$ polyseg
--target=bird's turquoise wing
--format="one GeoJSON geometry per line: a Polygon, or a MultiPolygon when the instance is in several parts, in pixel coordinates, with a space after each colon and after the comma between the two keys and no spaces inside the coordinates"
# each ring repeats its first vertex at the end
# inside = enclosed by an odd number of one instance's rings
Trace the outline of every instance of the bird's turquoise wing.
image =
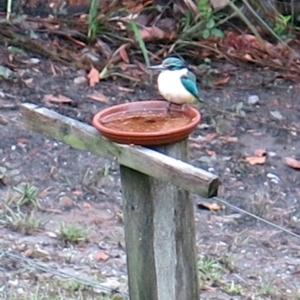
{"type": "Polygon", "coordinates": [[[199,92],[197,87],[196,78],[196,77],[192,72],[188,71],[187,75],[185,75],[181,76],[181,82],[188,91],[197,99],[199,99],[199,92]]]}

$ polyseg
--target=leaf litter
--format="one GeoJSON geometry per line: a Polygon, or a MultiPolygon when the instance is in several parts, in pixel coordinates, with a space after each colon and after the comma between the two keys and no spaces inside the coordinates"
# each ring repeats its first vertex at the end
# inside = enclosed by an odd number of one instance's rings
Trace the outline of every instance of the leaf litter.
{"type": "MultiPolygon", "coordinates": [[[[268,49],[264,49],[259,45],[257,44],[257,40],[249,35],[235,33],[235,35],[231,36],[227,33],[224,40],[221,40],[212,38],[205,41],[197,41],[197,47],[191,47],[191,49],[186,49],[186,54],[190,56],[191,59],[195,58],[199,59],[199,56],[203,53],[208,56],[214,59],[219,59],[217,58],[224,57],[229,58],[237,61],[241,60],[250,61],[257,64],[269,67],[278,68],[283,72],[298,72],[297,66],[293,66],[292,68],[288,69],[289,65],[285,63],[289,60],[289,52],[281,52],[281,57],[278,59],[279,53],[276,53],[276,44],[267,45],[268,49]],[[217,47],[212,50],[207,49],[213,45],[217,47]],[[223,44],[225,41],[229,43],[227,46],[223,44]],[[232,50],[232,53],[228,53],[228,49],[232,50]],[[217,53],[217,52],[214,50],[218,50],[223,49],[217,53]],[[205,50],[203,46],[207,46],[205,50]],[[222,51],[224,55],[220,55],[222,51]],[[271,54],[270,56],[269,51],[271,54]]],[[[243,239],[243,232],[234,232],[234,228],[228,227],[223,232],[220,228],[212,227],[215,229],[211,231],[211,228],[207,227],[203,230],[205,222],[201,222],[199,232],[201,232],[201,239],[204,238],[209,242],[201,244],[201,252],[208,253],[215,253],[218,251],[215,249],[222,249],[230,252],[231,248],[226,249],[227,245],[234,247],[241,256],[239,257],[244,264],[249,258],[250,257],[244,257],[239,253],[243,253],[240,251],[248,251],[249,256],[252,253],[250,248],[243,249],[243,245],[247,244],[247,238],[243,239]],[[234,239],[234,243],[230,242],[234,239]],[[220,236],[216,236],[219,234],[220,232],[220,236]]],[[[58,53],[57,57],[53,56],[52,57],[54,60],[55,58],[59,61],[63,61],[66,63],[73,63],[79,55],[75,52],[86,44],[84,43],[78,43],[73,39],[68,42],[74,43],[75,47],[79,47],[73,51],[68,48],[64,48],[67,46],[61,41],[53,45],[62,51],[58,53]],[[67,53],[72,53],[72,58],[68,60],[69,55],[63,55],[67,53]],[[68,52],[63,50],[68,49],[68,52]]],[[[214,142],[218,143],[219,139],[223,143],[221,150],[226,152],[230,151],[234,152],[241,144],[240,137],[231,136],[219,137],[214,136],[214,132],[210,135],[215,137],[210,139],[209,133],[208,135],[207,143],[214,142]],[[229,145],[232,141],[236,144],[229,145]]],[[[243,169],[241,169],[239,165],[233,165],[236,161],[229,161],[227,166],[228,170],[226,172],[230,173],[230,176],[238,182],[232,183],[229,178],[226,179],[226,175],[223,175],[228,182],[229,179],[228,189],[232,188],[235,186],[243,187],[243,175],[244,177],[243,169]],[[236,172],[242,175],[239,177],[234,175],[233,169],[236,172]],[[233,172],[229,172],[229,170],[233,172]]],[[[265,250],[266,255],[261,257],[264,259],[265,265],[272,265],[270,258],[269,252],[274,250],[276,243],[284,248],[284,244],[280,244],[280,240],[278,236],[271,239],[273,240],[268,241],[268,231],[264,231],[263,230],[264,243],[272,243],[272,246],[264,248],[265,247],[261,242],[261,238],[257,242],[258,242],[257,246],[263,254],[265,250]]],[[[115,70],[118,70],[118,67],[122,64],[118,62],[120,61],[126,65],[128,65],[128,61],[126,55],[132,59],[135,58],[132,51],[136,49],[131,44],[126,50],[126,54],[125,54],[124,50],[120,50],[117,59],[109,67],[115,70]]],[[[249,229],[244,218],[242,221],[237,222],[239,228],[245,223],[244,229],[247,236],[251,236],[252,244],[256,244],[257,229],[253,230],[249,229]]],[[[151,53],[153,58],[156,56],[158,60],[164,55],[171,45],[163,45],[163,51],[159,51],[162,45],[159,44],[157,48],[153,47],[149,47],[153,53],[151,53]]],[[[140,73],[136,73],[131,69],[134,67],[127,66],[124,70],[123,74],[130,76],[135,76],[139,77],[142,75],[140,73]]],[[[115,41],[109,45],[112,51],[109,54],[109,50],[106,54],[106,59],[110,58],[115,49],[116,49],[121,45],[115,41]]],[[[55,36],[57,28],[64,30],[60,25],[59,20],[54,19],[50,22],[54,22],[51,26],[56,29],[52,32],[55,36]]],[[[91,69],[91,61],[86,61],[78,67],[89,72],[91,69]]],[[[97,70],[101,70],[105,64],[101,59],[105,56],[102,52],[101,54],[103,57],[93,65],[97,70]]],[[[260,158],[266,158],[266,154],[264,157],[263,151],[261,153],[254,151],[252,156],[260,158]]],[[[67,176],[66,174],[72,169],[69,164],[62,173],[67,176]]],[[[75,176],[76,172],[71,172],[68,177],[73,179],[77,177],[75,176]]],[[[92,194],[89,190],[88,194],[84,189],[84,196],[88,197],[92,194]]],[[[95,209],[102,210],[97,206],[99,205],[98,201],[93,204],[93,208],[95,204],[95,209]]],[[[157,41],[154,36],[150,36],[151,42],[155,43],[157,41]]],[[[105,100],[102,104],[102,101],[98,101],[97,107],[103,107],[100,105],[105,104],[105,100]]],[[[294,74],[283,74],[283,78],[287,78],[289,76],[294,76],[294,74]]],[[[281,261],[280,269],[282,269],[286,262],[282,260],[281,261]]],[[[199,149],[195,149],[198,151],[205,151],[201,146],[199,141],[199,149]]],[[[87,220],[87,216],[83,215],[79,221],[87,220]]],[[[126,23],[121,20],[117,20],[123,23],[122,25],[126,30],[126,23]]],[[[79,33],[84,30],[78,27],[75,31],[79,33]]],[[[136,89],[130,86],[129,90],[133,93],[136,89]]],[[[139,7],[138,12],[141,12],[143,7],[143,3],[139,7]]],[[[100,88],[96,81],[93,88],[100,88]]],[[[82,159],[89,159],[85,152],[82,159]]],[[[178,32],[174,31],[174,38],[178,37],[178,32]]],[[[247,178],[249,175],[253,176],[250,170],[246,174],[247,178]]],[[[255,173],[254,177],[255,176],[259,177],[259,181],[261,179],[259,173],[255,173]]],[[[59,203],[53,203],[49,202],[49,205],[59,205],[59,203]]],[[[212,147],[217,147],[216,143],[211,145],[213,146],[209,149],[215,149],[212,147]]],[[[228,83],[225,82],[221,84],[224,85],[231,83],[231,78],[228,83]]],[[[65,147],[58,156],[64,154],[65,147]]],[[[93,158],[88,164],[94,164],[93,158]]],[[[224,169],[218,169],[221,175],[224,169]]],[[[236,202],[234,194],[231,200],[236,202]]],[[[37,177],[38,173],[29,175],[37,177]]],[[[108,75],[116,73],[114,72],[107,72],[108,75]]],[[[74,215],[69,215],[67,216],[73,219],[74,215]]],[[[210,283],[203,285],[206,286],[211,287],[210,283]]],[[[54,91],[49,92],[49,94],[54,95],[54,91]]],[[[289,248],[283,249],[287,252],[289,252],[289,248]]],[[[146,71],[141,68],[139,68],[141,72],[146,71]]],[[[106,95],[106,91],[102,91],[100,92],[106,95]]],[[[62,166],[58,164],[57,168],[61,168],[62,166]]],[[[274,267],[276,268],[276,264],[272,269],[272,272],[274,272],[274,267]]],[[[124,98],[120,98],[119,101],[125,100],[124,98]]],[[[249,272],[252,272],[251,267],[249,267],[249,272]]],[[[289,62],[293,65],[293,59],[289,62]]],[[[295,76],[293,80],[295,80],[299,77],[295,76]]],[[[213,89],[213,93],[217,93],[217,91],[213,89]]],[[[218,160],[214,163],[216,164],[220,163],[218,160]]],[[[101,192],[97,197],[101,198],[101,192]]],[[[226,299],[227,295],[225,295],[222,299],[226,299]]],[[[105,235],[100,238],[106,239],[105,235]]],[[[134,4],[131,10],[134,10],[134,4]]],[[[41,154],[40,158],[41,160],[43,156],[41,154]]],[[[251,189],[251,186],[248,186],[249,190],[251,189]]],[[[107,93],[108,97],[112,96],[107,93]]],[[[213,167],[217,169],[217,165],[213,167]]],[[[80,251],[84,251],[83,247],[80,251]]],[[[234,85],[235,80],[232,80],[234,85]]],[[[205,91],[206,92],[209,96],[209,92],[205,91]]],[[[51,256],[54,253],[50,252],[51,256]]],[[[261,277],[261,274],[256,275],[261,277]]],[[[78,159],[76,161],[83,161],[78,159]]],[[[250,274],[254,276],[257,274],[250,274]]],[[[140,79],[139,82],[143,82],[140,79]]],[[[249,120],[245,121],[249,123],[249,120]]],[[[55,146],[53,149],[55,152],[55,146]]],[[[262,167],[266,167],[263,164],[262,167]]],[[[90,210],[94,212],[94,209],[90,210]]],[[[85,213],[84,211],[79,213],[85,213]]],[[[201,219],[204,217],[201,215],[201,219]]],[[[250,279],[255,277],[249,277],[250,279]]],[[[134,64],[137,65],[136,61],[134,64]]],[[[45,21],[44,24],[48,22],[45,21]]],[[[290,247],[290,244],[287,246],[290,247]]],[[[163,39],[161,42],[163,43],[163,39]]],[[[147,43],[147,47],[149,46],[147,43]]],[[[226,98],[229,102],[228,98],[226,98]]],[[[204,165],[205,167],[208,165],[204,165]]],[[[281,259],[279,256],[279,260],[281,259]]],[[[218,153],[219,156],[219,150],[218,153]]],[[[49,211],[50,214],[50,208],[49,211]]]]}

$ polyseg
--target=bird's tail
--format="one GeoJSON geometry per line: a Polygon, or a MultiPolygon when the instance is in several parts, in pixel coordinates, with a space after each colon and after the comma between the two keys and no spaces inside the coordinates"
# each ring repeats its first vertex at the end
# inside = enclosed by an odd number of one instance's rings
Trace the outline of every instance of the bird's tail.
{"type": "Polygon", "coordinates": [[[198,95],[197,99],[199,102],[204,103],[204,100],[199,96],[198,95]]]}

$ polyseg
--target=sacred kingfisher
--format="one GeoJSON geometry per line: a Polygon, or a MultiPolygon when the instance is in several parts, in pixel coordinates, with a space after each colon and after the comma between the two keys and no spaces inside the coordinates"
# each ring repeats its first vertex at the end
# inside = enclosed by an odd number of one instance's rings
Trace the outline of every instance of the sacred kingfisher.
{"type": "Polygon", "coordinates": [[[161,95],[167,100],[171,103],[174,103],[179,105],[191,103],[197,100],[203,102],[199,96],[199,92],[197,87],[196,76],[189,70],[187,65],[182,59],[174,57],[170,57],[163,60],[163,61],[160,65],[150,66],[149,69],[157,69],[162,70],[158,77],[158,88],[161,95]]]}

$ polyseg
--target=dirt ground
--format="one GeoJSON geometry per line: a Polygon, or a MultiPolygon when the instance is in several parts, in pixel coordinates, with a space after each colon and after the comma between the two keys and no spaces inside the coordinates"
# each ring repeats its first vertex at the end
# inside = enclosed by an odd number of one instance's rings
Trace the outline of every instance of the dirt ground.
{"type": "MultiPolygon", "coordinates": [[[[93,88],[88,87],[85,72],[71,69],[42,58],[35,64],[21,63],[33,57],[20,57],[20,64],[16,69],[18,80],[0,80],[0,178],[1,222],[0,239],[1,247],[67,273],[98,282],[106,286],[127,293],[126,260],[122,220],[121,191],[118,165],[95,155],[73,149],[61,143],[27,130],[23,124],[19,109],[19,103],[30,102],[43,106],[90,124],[94,113],[103,108],[128,101],[141,101],[159,98],[155,84],[138,85],[115,79],[101,82],[93,88]],[[15,188],[31,183],[39,192],[35,218],[42,220],[42,227],[27,234],[7,217],[7,206],[17,213],[17,204],[20,194],[15,188]],[[65,243],[58,239],[61,224],[80,224],[88,233],[88,240],[77,244],[65,243]],[[55,103],[45,100],[45,95],[60,95],[73,99],[72,103],[55,103]],[[108,102],[95,101],[86,96],[96,92],[107,97],[108,102]]],[[[299,93],[300,88],[297,84],[283,80],[272,71],[247,66],[239,67],[224,63],[210,66],[208,75],[200,79],[202,98],[219,111],[210,118],[207,109],[201,109],[203,121],[190,137],[190,163],[219,175],[222,182],[218,196],[234,205],[266,219],[300,236],[299,171],[286,165],[284,158],[289,157],[300,159],[299,149],[300,115],[299,93]],[[218,86],[217,82],[228,77],[229,82],[218,86]]],[[[299,238],[291,235],[223,205],[215,211],[205,210],[200,204],[209,201],[193,195],[195,206],[195,219],[197,226],[197,246],[199,257],[199,273],[202,299],[300,299],[300,253],[299,238]]],[[[38,271],[10,258],[2,258],[1,270],[7,279],[6,286],[11,299],[90,299],[100,299],[99,291],[73,283],[68,283],[46,272],[38,271]],[[39,293],[42,298],[32,298],[39,293]]],[[[21,206],[21,210],[25,215],[33,208],[32,204],[21,206]]],[[[10,55],[1,47],[1,58],[4,62],[10,55]]],[[[108,299],[124,299],[117,295],[108,299]]]]}

